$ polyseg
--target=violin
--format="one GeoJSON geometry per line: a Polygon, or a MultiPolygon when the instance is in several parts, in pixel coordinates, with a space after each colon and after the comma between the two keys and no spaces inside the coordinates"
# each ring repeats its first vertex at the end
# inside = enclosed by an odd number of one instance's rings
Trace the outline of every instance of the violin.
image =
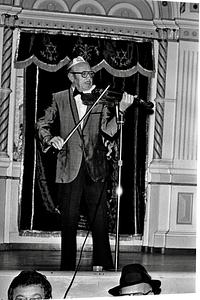
{"type": "MultiPolygon", "coordinates": [[[[122,94],[124,93],[120,93],[115,91],[107,90],[101,98],[98,103],[99,104],[104,104],[110,106],[114,106],[120,102],[122,98],[122,94]]],[[[83,102],[83,104],[88,105],[92,105],[96,100],[102,94],[103,90],[104,89],[99,89],[95,88],[91,93],[81,93],[81,98],[83,102]]]]}
{"type": "MultiPolygon", "coordinates": [[[[98,103],[99,104],[104,104],[108,106],[113,107],[121,101],[122,97],[124,91],[118,92],[119,91],[107,90],[101,98],[98,103]]],[[[81,98],[83,102],[83,104],[88,105],[92,105],[96,100],[102,94],[103,90],[104,89],[100,89],[94,88],[91,93],[81,93],[81,98]]],[[[141,99],[136,95],[135,97],[134,95],[134,104],[142,107],[146,109],[149,113],[153,113],[153,109],[154,105],[152,102],[148,101],[148,102],[141,99]]]]}

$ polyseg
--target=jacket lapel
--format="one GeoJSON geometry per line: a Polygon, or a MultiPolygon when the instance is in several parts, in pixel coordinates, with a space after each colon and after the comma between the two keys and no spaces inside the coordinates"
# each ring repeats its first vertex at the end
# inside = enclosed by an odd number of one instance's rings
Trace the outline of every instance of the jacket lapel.
{"type": "MultiPolygon", "coordinates": [[[[76,104],[73,96],[73,92],[71,88],[70,88],[69,92],[70,106],[73,118],[75,125],[76,126],[78,124],[79,120],[78,112],[76,104]]],[[[77,129],[80,136],[81,138],[82,136],[81,128],[79,125],[77,129]]]]}

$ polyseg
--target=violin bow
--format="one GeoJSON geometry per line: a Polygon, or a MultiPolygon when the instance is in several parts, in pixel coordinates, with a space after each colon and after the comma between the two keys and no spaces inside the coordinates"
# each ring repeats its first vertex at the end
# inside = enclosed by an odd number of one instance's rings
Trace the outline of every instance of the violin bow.
{"type": "Polygon", "coordinates": [[[72,130],[64,141],[63,145],[66,144],[66,143],[71,137],[80,125],[84,120],[90,113],[95,106],[100,100],[107,91],[109,89],[110,85],[108,85],[105,89],[100,95],[90,108],[88,110],[85,114],[79,121],[77,124],[72,130]]]}

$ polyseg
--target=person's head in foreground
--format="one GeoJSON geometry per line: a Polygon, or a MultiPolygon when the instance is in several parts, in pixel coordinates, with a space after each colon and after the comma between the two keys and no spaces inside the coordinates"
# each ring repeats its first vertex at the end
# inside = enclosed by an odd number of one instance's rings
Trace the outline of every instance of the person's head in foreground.
{"type": "Polygon", "coordinates": [[[120,280],[120,284],[117,286],[113,288],[108,291],[110,295],[117,296],[128,296],[149,295],[160,294],[161,290],[160,285],[161,287],[161,281],[159,280],[153,280],[146,270],[142,265],[138,264],[130,264],[123,267],[120,280]]]}
{"type": "Polygon", "coordinates": [[[31,271],[23,271],[13,279],[9,287],[8,292],[8,300],[31,300],[48,299],[52,298],[52,289],[51,285],[45,276],[38,272],[34,270],[29,270],[31,271]]]}

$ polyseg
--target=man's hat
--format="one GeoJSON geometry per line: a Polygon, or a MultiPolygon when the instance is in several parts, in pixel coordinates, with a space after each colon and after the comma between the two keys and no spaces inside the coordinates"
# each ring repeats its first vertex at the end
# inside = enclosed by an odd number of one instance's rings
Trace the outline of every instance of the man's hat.
{"type": "Polygon", "coordinates": [[[79,57],[74,58],[68,65],[67,69],[69,70],[70,68],[80,63],[86,63],[86,62],[82,56],[77,56],[79,57]]]}
{"type": "Polygon", "coordinates": [[[114,296],[120,296],[119,292],[121,288],[134,285],[141,283],[147,283],[151,285],[153,293],[156,294],[160,294],[161,290],[160,288],[161,284],[161,280],[152,280],[151,277],[143,266],[139,264],[130,264],[123,267],[120,280],[120,284],[117,286],[109,290],[108,293],[109,293],[114,296]]]}

